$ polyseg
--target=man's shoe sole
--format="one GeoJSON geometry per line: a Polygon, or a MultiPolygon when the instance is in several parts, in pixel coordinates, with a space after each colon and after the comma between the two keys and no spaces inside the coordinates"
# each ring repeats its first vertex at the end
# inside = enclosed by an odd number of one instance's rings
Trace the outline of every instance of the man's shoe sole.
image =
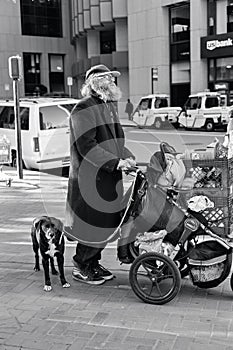
{"type": "Polygon", "coordinates": [[[108,276],[102,276],[102,278],[106,281],[112,280],[115,276],[114,275],[110,275],[108,276]]]}
{"type": "Polygon", "coordinates": [[[97,281],[93,281],[86,279],[88,280],[81,279],[77,277],[75,277],[72,273],[72,278],[76,281],[87,284],[94,285],[100,285],[104,283],[105,283],[105,279],[103,278],[97,281]]]}

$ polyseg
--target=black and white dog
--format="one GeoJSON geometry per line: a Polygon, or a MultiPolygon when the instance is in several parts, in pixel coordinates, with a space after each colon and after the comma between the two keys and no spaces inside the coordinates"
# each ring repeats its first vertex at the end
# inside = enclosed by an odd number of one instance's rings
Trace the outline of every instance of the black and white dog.
{"type": "Polygon", "coordinates": [[[64,258],[65,242],[63,234],[63,225],[61,221],[53,217],[42,216],[33,220],[31,231],[31,235],[33,246],[33,250],[35,254],[35,262],[34,271],[40,271],[39,256],[38,250],[41,254],[42,259],[42,263],[44,270],[44,276],[45,280],[44,291],[50,291],[52,290],[49,271],[49,260],[50,262],[52,274],[57,275],[58,273],[54,265],[54,258],[56,255],[60,278],[63,288],[69,288],[70,284],[66,281],[64,273],[64,258]]]}

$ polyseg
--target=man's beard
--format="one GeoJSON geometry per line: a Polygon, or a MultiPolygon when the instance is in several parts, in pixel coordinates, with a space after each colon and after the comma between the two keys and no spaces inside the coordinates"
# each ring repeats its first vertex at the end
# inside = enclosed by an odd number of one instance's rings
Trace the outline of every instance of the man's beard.
{"type": "Polygon", "coordinates": [[[122,97],[122,93],[119,87],[114,83],[104,83],[100,84],[99,82],[93,82],[92,88],[100,97],[102,99],[105,101],[118,101],[122,97]]]}

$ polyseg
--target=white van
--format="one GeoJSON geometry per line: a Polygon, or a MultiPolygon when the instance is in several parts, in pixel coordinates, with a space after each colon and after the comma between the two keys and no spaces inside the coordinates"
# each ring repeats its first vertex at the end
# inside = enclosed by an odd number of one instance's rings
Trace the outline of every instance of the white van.
{"type": "Polygon", "coordinates": [[[153,94],[151,95],[145,96],[141,98],[132,116],[134,122],[140,127],[152,127],[156,129],[159,129],[166,125],[170,124],[177,128],[178,124],[178,116],[181,111],[181,107],[169,107],[169,96],[165,94],[153,94]]]}
{"type": "MultiPolygon", "coordinates": [[[[67,98],[42,98],[26,98],[20,99],[20,113],[23,163],[25,168],[43,170],[68,166],[70,162],[69,133],[69,121],[70,111],[74,108],[78,101],[77,99],[67,98]]],[[[14,100],[0,100],[0,136],[4,135],[9,139],[11,146],[12,165],[16,166],[16,136],[15,127],[14,104],[14,100]]]]}

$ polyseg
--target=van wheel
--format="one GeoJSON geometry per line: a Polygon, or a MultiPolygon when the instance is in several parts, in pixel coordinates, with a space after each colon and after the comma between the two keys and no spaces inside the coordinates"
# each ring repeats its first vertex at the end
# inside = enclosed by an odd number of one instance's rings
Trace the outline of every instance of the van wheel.
{"type": "Polygon", "coordinates": [[[161,118],[156,118],[154,122],[153,127],[156,129],[161,129],[162,125],[162,121],[161,118]]]}
{"type": "Polygon", "coordinates": [[[212,120],[207,120],[205,126],[206,131],[210,132],[213,131],[214,131],[214,124],[212,120]]]}

